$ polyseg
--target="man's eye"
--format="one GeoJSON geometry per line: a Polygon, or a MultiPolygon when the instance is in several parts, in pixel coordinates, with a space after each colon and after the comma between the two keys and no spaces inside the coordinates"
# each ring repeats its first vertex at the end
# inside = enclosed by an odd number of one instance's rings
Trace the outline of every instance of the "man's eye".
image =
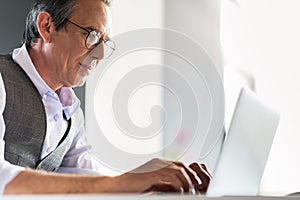
{"type": "Polygon", "coordinates": [[[89,33],[86,31],[82,31],[82,35],[87,36],[89,33]]]}

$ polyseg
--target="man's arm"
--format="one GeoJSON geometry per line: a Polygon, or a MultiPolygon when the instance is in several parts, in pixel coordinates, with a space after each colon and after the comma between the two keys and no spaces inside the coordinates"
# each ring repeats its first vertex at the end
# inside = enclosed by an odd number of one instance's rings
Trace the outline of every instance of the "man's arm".
{"type": "Polygon", "coordinates": [[[33,194],[70,193],[101,193],[114,192],[114,177],[103,177],[84,175],[73,175],[65,174],[51,173],[33,170],[28,169],[18,174],[5,188],[4,194],[33,194]]]}
{"type": "Polygon", "coordinates": [[[140,167],[132,171],[119,176],[113,177],[104,176],[76,175],[62,174],[43,172],[31,170],[25,170],[18,174],[5,188],[4,194],[25,194],[76,193],[139,193],[151,191],[174,192],[188,192],[192,188],[198,189],[198,192],[205,192],[208,186],[210,179],[208,172],[199,165],[193,164],[194,166],[190,168],[185,166],[181,163],[167,161],[159,159],[153,159],[140,167]]]}

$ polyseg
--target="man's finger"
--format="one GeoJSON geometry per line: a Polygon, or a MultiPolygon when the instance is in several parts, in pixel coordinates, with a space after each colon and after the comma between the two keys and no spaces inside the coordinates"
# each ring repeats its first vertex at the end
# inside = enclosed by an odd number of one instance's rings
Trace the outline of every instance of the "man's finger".
{"type": "Polygon", "coordinates": [[[177,192],[183,193],[183,188],[178,188],[174,187],[171,183],[165,182],[161,182],[153,185],[142,193],[156,192],[171,193],[176,193],[174,192],[179,193],[177,192]]]}
{"type": "Polygon", "coordinates": [[[200,164],[201,167],[207,172],[210,177],[211,179],[212,177],[212,176],[208,170],[205,164],[200,164]]]}
{"type": "Polygon", "coordinates": [[[206,192],[211,179],[211,176],[209,172],[207,172],[207,168],[205,169],[198,164],[196,163],[192,163],[189,167],[194,170],[200,179],[201,179],[202,183],[198,186],[196,186],[199,192],[200,191],[201,193],[205,193],[206,192]]]}
{"type": "Polygon", "coordinates": [[[186,167],[183,163],[178,162],[174,162],[176,165],[181,167],[184,168],[184,169],[188,175],[190,179],[191,180],[193,185],[196,185],[201,183],[197,180],[197,179],[195,175],[198,175],[194,173],[196,172],[193,172],[190,168],[186,167]]]}

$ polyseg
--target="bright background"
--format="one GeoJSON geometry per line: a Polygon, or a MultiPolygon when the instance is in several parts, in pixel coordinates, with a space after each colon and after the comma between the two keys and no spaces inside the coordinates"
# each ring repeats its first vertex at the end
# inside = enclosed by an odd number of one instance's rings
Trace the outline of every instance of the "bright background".
{"type": "MultiPolygon", "coordinates": [[[[154,0],[150,1],[144,0],[116,0],[112,8],[113,18],[113,35],[140,28],[167,28],[179,31],[203,45],[221,73],[225,70],[225,83],[231,84],[235,83],[242,84],[246,82],[256,93],[260,99],[281,113],[281,119],[262,181],[260,193],[264,195],[281,195],[300,190],[300,174],[298,170],[300,166],[300,160],[298,154],[300,150],[299,118],[300,104],[300,81],[298,77],[300,73],[299,47],[300,43],[300,12],[300,1],[296,0],[190,0],[183,1],[177,0],[154,0]]],[[[225,126],[228,128],[237,88],[226,88],[227,105],[225,126]]]]}

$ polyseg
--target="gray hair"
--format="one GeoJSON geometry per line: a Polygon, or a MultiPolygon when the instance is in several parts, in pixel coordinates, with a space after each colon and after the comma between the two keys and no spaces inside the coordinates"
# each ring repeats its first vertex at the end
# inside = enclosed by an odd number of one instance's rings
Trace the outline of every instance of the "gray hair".
{"type": "MultiPolygon", "coordinates": [[[[35,39],[40,37],[37,26],[37,18],[39,13],[43,11],[47,12],[51,15],[53,23],[54,23],[56,30],[58,30],[64,27],[68,18],[69,18],[77,1],[78,0],[35,0],[27,16],[26,23],[26,25],[23,37],[23,43],[25,43],[27,47],[30,47],[33,42],[35,42],[35,39]]],[[[100,0],[103,2],[108,6],[110,6],[112,0],[100,0]]]]}

